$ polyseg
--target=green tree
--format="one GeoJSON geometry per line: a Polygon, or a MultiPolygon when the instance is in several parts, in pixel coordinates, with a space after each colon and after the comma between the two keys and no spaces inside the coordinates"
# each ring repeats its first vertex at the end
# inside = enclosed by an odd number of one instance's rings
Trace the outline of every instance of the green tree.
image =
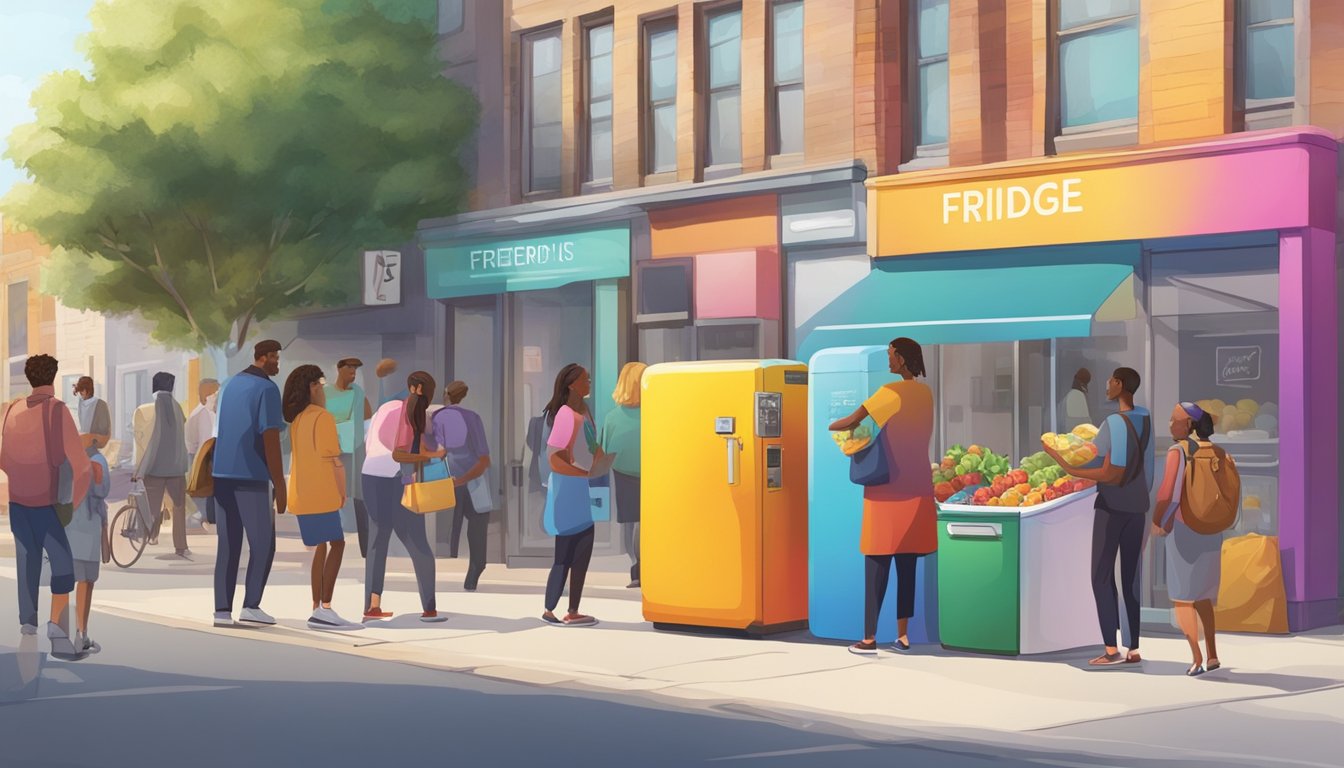
{"type": "Polygon", "coordinates": [[[91,13],[93,29],[85,41],[92,74],[69,71],[49,75],[32,97],[37,121],[14,130],[7,153],[32,179],[16,186],[0,205],[12,218],[34,230],[55,249],[43,286],[69,306],[115,315],[137,314],[151,323],[155,340],[172,347],[210,351],[215,360],[242,347],[257,322],[301,308],[344,304],[358,294],[360,249],[406,242],[420,219],[452,213],[463,203],[468,183],[457,156],[475,125],[476,105],[470,93],[442,77],[431,0],[120,0],[97,3],[91,13]]]}

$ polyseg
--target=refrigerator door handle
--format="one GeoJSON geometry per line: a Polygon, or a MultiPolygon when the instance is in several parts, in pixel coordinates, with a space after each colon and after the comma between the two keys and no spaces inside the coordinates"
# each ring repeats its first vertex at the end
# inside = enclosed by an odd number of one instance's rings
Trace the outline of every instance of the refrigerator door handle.
{"type": "Polygon", "coordinates": [[[1002,525],[997,523],[948,523],[946,529],[949,536],[956,538],[974,538],[997,539],[1002,538],[1002,525]]]}
{"type": "Polygon", "coordinates": [[[739,455],[741,451],[741,440],[735,437],[725,437],[726,449],[726,461],[727,483],[730,487],[738,485],[739,461],[739,455]]]}

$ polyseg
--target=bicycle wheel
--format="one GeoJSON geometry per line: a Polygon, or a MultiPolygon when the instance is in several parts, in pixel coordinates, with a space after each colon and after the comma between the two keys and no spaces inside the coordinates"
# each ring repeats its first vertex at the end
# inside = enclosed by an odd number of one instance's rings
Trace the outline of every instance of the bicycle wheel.
{"type": "Polygon", "coordinates": [[[147,544],[148,536],[138,511],[134,505],[129,504],[124,506],[114,515],[110,529],[112,559],[120,568],[129,568],[140,558],[147,544]]]}

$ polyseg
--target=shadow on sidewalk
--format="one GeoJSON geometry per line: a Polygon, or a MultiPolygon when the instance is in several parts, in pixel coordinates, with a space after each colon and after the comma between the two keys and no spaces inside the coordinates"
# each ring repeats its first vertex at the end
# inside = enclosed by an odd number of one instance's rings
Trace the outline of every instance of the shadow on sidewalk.
{"type": "MultiPolygon", "coordinates": [[[[186,756],[194,766],[312,765],[315,745],[320,745],[325,766],[424,765],[427,757],[443,749],[456,764],[537,765],[582,734],[584,766],[653,765],[740,763],[780,766],[993,766],[1000,768],[1067,765],[1110,766],[1121,764],[1103,745],[1093,753],[1065,749],[1065,742],[1043,742],[1037,747],[993,743],[990,733],[940,734],[893,732],[889,741],[873,741],[796,728],[731,711],[697,711],[661,706],[642,698],[579,694],[477,680],[458,674],[370,663],[351,665],[311,650],[265,646],[244,649],[214,644],[200,673],[186,674],[91,661],[70,665],[48,665],[24,700],[0,702],[0,711],[11,733],[29,737],[6,739],[5,752],[10,764],[116,768],[145,765],[147,737],[158,753],[186,756]],[[246,733],[246,739],[216,750],[207,745],[220,722],[246,733]],[[232,665],[246,665],[253,671],[238,678],[207,673],[232,665]],[[51,761],[51,743],[63,735],[60,761],[51,761]],[[266,669],[282,678],[265,680],[266,669]],[[322,679],[339,674],[350,679],[322,679]]],[[[1146,759],[1126,756],[1121,763],[1129,768],[1214,765],[1197,759],[1146,759]]]]}
{"type": "Polygon", "coordinates": [[[468,631],[491,632],[502,634],[533,630],[539,627],[550,627],[558,631],[574,632],[590,631],[601,631],[605,628],[629,631],[651,631],[651,625],[644,623],[605,621],[598,617],[599,622],[596,626],[578,627],[551,625],[540,619],[540,608],[534,616],[515,618],[505,618],[450,611],[440,613],[448,616],[447,622],[427,623],[420,621],[419,616],[411,613],[397,616],[389,620],[365,622],[365,626],[372,629],[386,629],[401,630],[438,628],[447,631],[468,631]]]}
{"type": "MultiPolygon", "coordinates": [[[[1206,674],[1197,679],[1200,682],[1226,684],[1230,683],[1278,690],[1287,693],[1301,693],[1307,691],[1340,686],[1339,681],[1335,679],[1271,673],[1252,673],[1238,672],[1224,667],[1206,674]]],[[[1183,664],[1183,669],[1189,667],[1183,664]]]]}

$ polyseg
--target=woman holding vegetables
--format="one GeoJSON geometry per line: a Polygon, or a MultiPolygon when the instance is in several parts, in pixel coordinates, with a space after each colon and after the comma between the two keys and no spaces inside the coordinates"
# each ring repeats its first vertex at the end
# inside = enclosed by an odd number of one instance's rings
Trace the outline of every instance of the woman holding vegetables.
{"type": "Polygon", "coordinates": [[[898,594],[897,609],[898,637],[891,649],[901,651],[909,650],[908,623],[914,614],[917,559],[937,549],[936,508],[930,476],[928,448],[933,430],[933,395],[927,385],[914,379],[926,374],[920,344],[904,337],[893,340],[888,349],[890,371],[901,378],[880,388],[851,415],[830,425],[832,431],[851,431],[870,416],[881,430],[875,439],[884,440],[890,480],[882,485],[865,485],[860,549],[866,557],[866,598],[864,639],[848,649],[855,654],[872,655],[877,653],[876,632],[879,613],[885,595],[893,561],[896,565],[898,594]]]}

